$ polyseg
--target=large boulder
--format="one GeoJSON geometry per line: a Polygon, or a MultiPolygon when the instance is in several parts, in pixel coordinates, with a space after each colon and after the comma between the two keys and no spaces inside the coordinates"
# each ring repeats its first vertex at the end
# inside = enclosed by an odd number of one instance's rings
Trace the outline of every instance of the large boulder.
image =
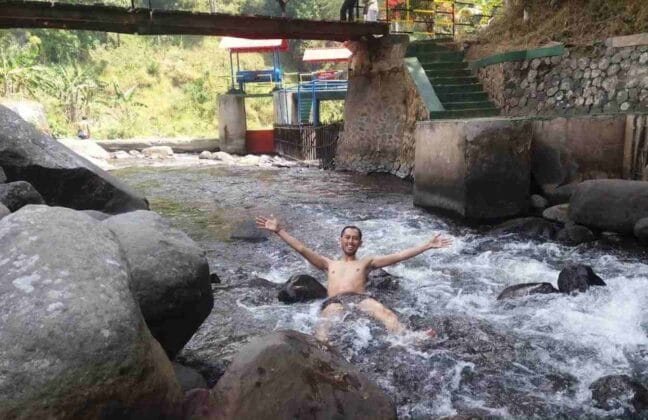
{"type": "Polygon", "coordinates": [[[592,396],[596,407],[606,410],[615,410],[622,409],[627,413],[635,414],[642,411],[644,415],[648,409],[648,389],[640,383],[633,380],[627,375],[609,375],[600,378],[590,385],[592,396]]]}
{"type": "Polygon", "coordinates": [[[30,183],[23,181],[17,181],[4,184],[0,184],[0,203],[4,204],[10,211],[15,211],[28,204],[44,204],[44,201],[42,197],[30,183]]]}
{"type": "Polygon", "coordinates": [[[316,299],[321,299],[327,297],[327,290],[321,283],[310,275],[302,274],[297,274],[290,277],[288,281],[283,285],[278,294],[278,300],[285,303],[304,302],[316,299]]]}
{"type": "Polygon", "coordinates": [[[152,337],[130,290],[128,264],[119,245],[109,230],[88,216],[66,208],[29,205],[0,220],[0,372],[0,418],[42,419],[139,418],[145,419],[170,418],[182,396],[170,363],[160,346],[152,337]]]}
{"type": "Polygon", "coordinates": [[[209,314],[213,306],[213,298],[210,284],[208,263],[204,252],[185,233],[173,228],[156,213],[148,211],[136,211],[111,217],[101,222],[115,234],[123,249],[131,271],[131,287],[151,332],[171,358],[184,346],[209,314]]]}
{"type": "Polygon", "coordinates": [[[501,300],[505,299],[522,297],[534,294],[540,294],[559,293],[559,291],[553,287],[552,283],[543,282],[538,283],[528,283],[518,284],[511,286],[504,289],[497,298],[497,300],[501,300]]]}
{"type": "Polygon", "coordinates": [[[635,223],[641,218],[648,217],[648,182],[642,181],[616,180],[591,180],[580,183],[570,200],[569,218],[579,224],[604,230],[632,235],[635,223]]]}
{"type": "Polygon", "coordinates": [[[10,214],[11,212],[5,205],[0,203],[0,219],[1,219],[10,214]]]}
{"type": "Polygon", "coordinates": [[[31,183],[49,205],[69,207],[76,209],[94,209],[113,214],[139,209],[148,209],[148,204],[145,198],[109,174],[26,122],[6,107],[0,106],[0,165],[6,173],[9,181],[23,180],[31,183]]]}
{"type": "Polygon", "coordinates": [[[569,294],[572,293],[584,292],[588,290],[590,286],[606,286],[606,284],[599,276],[595,274],[593,270],[590,266],[581,264],[567,265],[559,274],[558,281],[558,288],[560,292],[569,294]]]}
{"type": "Polygon", "coordinates": [[[314,338],[295,331],[278,331],[266,336],[255,339],[242,349],[212,392],[216,405],[216,418],[241,420],[306,418],[313,419],[396,419],[395,409],[391,401],[380,389],[340,356],[314,338]]]}

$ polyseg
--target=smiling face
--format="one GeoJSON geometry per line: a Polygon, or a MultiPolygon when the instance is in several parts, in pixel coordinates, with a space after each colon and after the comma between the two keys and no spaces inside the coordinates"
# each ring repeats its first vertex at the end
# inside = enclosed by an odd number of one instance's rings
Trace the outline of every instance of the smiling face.
{"type": "Polygon", "coordinates": [[[362,243],[361,236],[359,229],[351,227],[346,227],[342,232],[340,239],[340,245],[343,252],[346,256],[351,257],[355,256],[356,253],[362,243]]]}

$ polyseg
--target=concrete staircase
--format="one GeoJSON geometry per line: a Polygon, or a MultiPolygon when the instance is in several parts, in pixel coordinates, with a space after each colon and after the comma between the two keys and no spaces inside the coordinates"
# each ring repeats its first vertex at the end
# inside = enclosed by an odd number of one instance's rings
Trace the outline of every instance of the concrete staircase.
{"type": "Polygon", "coordinates": [[[499,110],[489,99],[477,77],[473,76],[468,67],[468,63],[464,59],[464,54],[450,47],[451,43],[437,40],[413,42],[409,46],[405,57],[417,57],[444,109],[443,111],[430,111],[430,119],[458,119],[493,116],[499,115],[499,110]]]}

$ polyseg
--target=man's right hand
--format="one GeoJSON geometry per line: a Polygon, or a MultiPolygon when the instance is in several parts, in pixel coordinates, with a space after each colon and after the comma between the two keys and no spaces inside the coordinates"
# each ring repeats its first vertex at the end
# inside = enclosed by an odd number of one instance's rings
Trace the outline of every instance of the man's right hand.
{"type": "Polygon", "coordinates": [[[256,224],[257,228],[262,229],[268,230],[276,233],[282,229],[277,219],[272,215],[268,218],[264,216],[260,216],[256,217],[256,224]]]}

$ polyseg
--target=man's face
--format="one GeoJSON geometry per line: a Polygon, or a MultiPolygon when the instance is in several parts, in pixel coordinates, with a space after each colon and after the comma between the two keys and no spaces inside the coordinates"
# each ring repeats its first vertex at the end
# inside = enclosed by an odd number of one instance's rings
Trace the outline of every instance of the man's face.
{"type": "Polygon", "coordinates": [[[342,250],[345,255],[350,256],[354,256],[362,243],[359,232],[356,229],[346,228],[340,238],[340,245],[342,250]]]}

